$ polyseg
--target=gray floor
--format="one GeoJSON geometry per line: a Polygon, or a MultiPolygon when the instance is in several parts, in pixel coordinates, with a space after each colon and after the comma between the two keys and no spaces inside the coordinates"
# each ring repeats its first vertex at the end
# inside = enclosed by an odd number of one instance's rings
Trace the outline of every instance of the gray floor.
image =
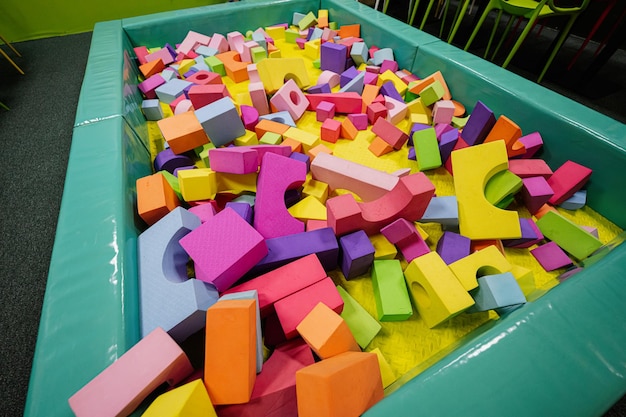
{"type": "MultiPolygon", "coordinates": [[[[0,416],[22,416],[27,389],[42,303],[67,164],[76,106],[89,48],[91,33],[80,34],[19,43],[15,45],[24,57],[15,60],[27,73],[22,77],[5,60],[0,58],[0,101],[9,106],[11,111],[0,110],[0,202],[2,209],[0,224],[2,235],[0,255],[0,276],[2,280],[0,296],[0,344],[2,351],[0,366],[0,416]]],[[[567,83],[559,72],[579,41],[574,39],[563,50],[543,85],[583,103],[618,120],[626,122],[626,76],[626,54],[621,49],[601,71],[594,82],[598,87],[591,95],[575,90],[576,82],[567,83]]],[[[621,401],[607,416],[626,416],[626,401],[621,401]]],[[[512,70],[532,77],[532,70],[513,66],[512,70]]],[[[582,69],[589,61],[586,55],[577,65],[582,69]]]]}

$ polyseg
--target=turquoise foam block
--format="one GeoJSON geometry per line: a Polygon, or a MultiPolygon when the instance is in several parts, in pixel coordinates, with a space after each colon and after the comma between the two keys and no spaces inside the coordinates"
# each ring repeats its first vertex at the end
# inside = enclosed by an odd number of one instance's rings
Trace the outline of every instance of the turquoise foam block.
{"type": "MultiPolygon", "coordinates": [[[[393,48],[400,66],[422,76],[441,70],[455,98],[471,110],[479,98],[498,115],[506,114],[526,132],[539,130],[547,145],[542,155],[554,169],[570,158],[595,170],[587,187],[589,206],[622,227],[626,227],[626,193],[619,193],[626,170],[626,126],[620,123],[354,1],[326,0],[292,0],[270,1],[250,0],[126,19],[96,25],[80,104],[51,264],[24,416],[72,416],[66,399],[139,340],[136,247],[139,220],[135,217],[135,179],[151,173],[145,122],[135,123],[139,93],[123,76],[137,73],[132,60],[132,46],[157,46],[180,41],[189,30],[225,33],[289,21],[294,11],[305,12],[328,8],[331,21],[341,24],[360,23],[366,44],[393,48]],[[98,90],[96,74],[103,74],[108,87],[98,90]]],[[[428,365],[410,372],[391,388],[389,395],[365,414],[371,416],[428,414],[476,416],[495,415],[600,415],[625,393],[626,340],[626,285],[623,271],[626,264],[626,246],[621,245],[543,296],[476,332],[428,365]]]]}

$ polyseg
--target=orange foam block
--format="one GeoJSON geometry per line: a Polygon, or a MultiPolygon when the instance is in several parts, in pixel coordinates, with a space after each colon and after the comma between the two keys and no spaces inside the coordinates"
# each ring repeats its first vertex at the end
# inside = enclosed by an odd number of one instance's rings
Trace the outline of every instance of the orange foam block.
{"type": "Polygon", "coordinates": [[[173,152],[179,154],[192,150],[209,142],[208,137],[194,112],[185,112],[159,120],[157,124],[164,138],[173,152]]]}
{"type": "Polygon", "coordinates": [[[253,391],[249,402],[245,404],[222,406],[218,407],[219,417],[274,417],[297,416],[296,389],[296,379],[295,375],[298,370],[315,363],[312,351],[304,341],[300,339],[294,340],[277,346],[271,355],[263,365],[263,371],[257,376],[253,391]]]}
{"type": "Polygon", "coordinates": [[[504,140],[509,158],[525,154],[526,150],[524,144],[518,141],[522,136],[521,128],[506,116],[502,115],[498,119],[485,139],[484,144],[498,140],[504,140]]]}
{"type": "Polygon", "coordinates": [[[331,278],[326,277],[316,283],[282,299],[276,302],[274,307],[284,333],[287,338],[291,339],[298,336],[297,327],[300,323],[318,303],[322,302],[338,314],[342,312],[343,308],[343,300],[338,291],[331,278]]]}
{"type": "Polygon", "coordinates": [[[380,137],[376,136],[372,141],[368,147],[368,150],[373,154],[378,157],[389,153],[393,151],[394,149],[390,144],[380,137]]]}
{"type": "Polygon", "coordinates": [[[237,404],[244,403],[250,400],[256,378],[256,301],[252,299],[221,300],[207,309],[206,320],[206,333],[204,375],[204,382],[213,404],[237,404]]]}
{"type": "Polygon", "coordinates": [[[327,200],[328,225],[333,228],[336,235],[340,236],[357,230],[362,229],[369,235],[379,233],[381,228],[398,219],[403,218],[409,221],[416,221],[422,217],[435,191],[435,186],[422,172],[401,177],[394,188],[378,199],[368,202],[357,202],[352,194],[344,194],[327,200]]]}
{"type": "Polygon", "coordinates": [[[409,139],[408,135],[385,118],[379,117],[375,122],[371,129],[373,133],[374,133],[381,138],[395,149],[397,150],[401,148],[409,139]]]}
{"type": "Polygon", "coordinates": [[[299,417],[358,417],[383,398],[384,394],[378,359],[376,353],[360,352],[347,352],[306,367],[296,372],[296,386],[299,417]]]}
{"type": "Polygon", "coordinates": [[[171,337],[162,328],[157,328],[141,340],[68,399],[71,409],[77,417],[99,417],[122,416],[130,415],[149,394],[165,382],[174,385],[180,382],[193,372],[193,368],[187,356],[171,337]]]}
{"type": "Polygon", "coordinates": [[[143,74],[145,78],[149,78],[151,76],[161,72],[165,69],[165,65],[161,59],[151,61],[147,62],[139,66],[139,71],[143,74]]]}
{"type": "Polygon", "coordinates": [[[264,318],[274,313],[274,304],[278,301],[294,293],[318,282],[327,277],[327,275],[319,259],[316,254],[310,254],[289,263],[229,289],[223,294],[256,290],[258,294],[259,304],[261,317],[264,318]]]}
{"type": "Polygon", "coordinates": [[[179,242],[194,262],[196,278],[211,283],[221,292],[229,288],[263,258],[267,255],[268,251],[264,238],[245,220],[231,208],[226,208],[206,221],[200,226],[182,238],[179,242]]]}
{"type": "Polygon", "coordinates": [[[306,163],[290,158],[267,152],[263,157],[257,181],[257,190],[255,206],[254,227],[264,238],[273,238],[301,232],[304,232],[304,223],[290,215],[285,204],[284,194],[287,190],[299,187],[306,181],[307,169],[306,163]]]}
{"type": "Polygon", "coordinates": [[[282,136],[291,126],[268,119],[260,119],[258,123],[256,124],[255,128],[255,132],[260,139],[264,134],[268,132],[276,133],[282,136]]]}
{"type": "Polygon", "coordinates": [[[160,172],[152,175],[140,178],[136,180],[137,198],[137,209],[140,216],[149,226],[155,223],[175,208],[181,205],[180,201],[175,192],[165,177],[160,172]]]}
{"type": "Polygon", "coordinates": [[[341,137],[347,139],[351,140],[355,139],[358,133],[358,130],[354,125],[350,119],[346,117],[341,123],[341,137]]]}
{"type": "Polygon", "coordinates": [[[228,51],[215,55],[224,65],[227,75],[233,82],[238,83],[245,81],[249,79],[247,67],[250,62],[242,62],[241,55],[236,51],[228,51]]]}
{"type": "Polygon", "coordinates": [[[307,315],[296,328],[300,335],[317,355],[322,359],[326,359],[348,351],[360,352],[361,350],[349,328],[345,320],[338,314],[323,303],[318,303],[307,315]]]}

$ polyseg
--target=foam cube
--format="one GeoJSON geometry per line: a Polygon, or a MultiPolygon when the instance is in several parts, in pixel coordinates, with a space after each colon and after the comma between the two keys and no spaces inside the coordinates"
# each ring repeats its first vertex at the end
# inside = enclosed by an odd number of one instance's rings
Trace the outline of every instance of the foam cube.
{"type": "Polygon", "coordinates": [[[157,125],[161,132],[169,147],[174,153],[179,154],[183,153],[208,143],[209,140],[199,120],[193,112],[185,112],[157,121],[157,125]]]}
{"type": "Polygon", "coordinates": [[[245,134],[245,128],[233,103],[229,97],[225,97],[199,109],[194,112],[204,131],[214,145],[217,147],[225,145],[231,142],[235,139],[245,134]]]}
{"type": "Polygon", "coordinates": [[[343,236],[339,238],[339,242],[341,249],[341,269],[343,274],[346,279],[350,279],[366,273],[371,266],[374,259],[375,250],[367,235],[364,231],[360,230],[343,236]]]}

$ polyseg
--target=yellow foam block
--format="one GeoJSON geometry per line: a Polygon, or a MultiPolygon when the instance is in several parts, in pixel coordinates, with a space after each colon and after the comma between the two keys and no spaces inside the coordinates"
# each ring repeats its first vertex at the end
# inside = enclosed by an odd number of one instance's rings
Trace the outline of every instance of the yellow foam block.
{"type": "Polygon", "coordinates": [[[520,286],[521,289],[526,297],[537,289],[535,282],[533,270],[516,265],[513,265],[511,272],[520,286]]]}
{"type": "Polygon", "coordinates": [[[235,146],[247,146],[258,145],[259,143],[258,138],[255,132],[247,130],[243,133],[245,134],[235,139],[234,142],[235,146]]]}
{"type": "Polygon", "coordinates": [[[469,291],[478,287],[477,277],[481,276],[501,274],[510,271],[513,267],[502,253],[498,249],[496,246],[491,245],[481,250],[475,252],[450,264],[449,267],[454,274],[466,290],[469,291]]]}
{"type": "Polygon", "coordinates": [[[283,137],[292,139],[302,143],[304,152],[307,153],[313,148],[321,144],[321,140],[319,134],[315,134],[298,128],[291,127],[283,133],[283,137]]]}
{"type": "Polygon", "coordinates": [[[301,90],[310,85],[309,77],[306,68],[305,61],[301,58],[268,58],[257,63],[257,67],[258,73],[266,91],[271,94],[276,92],[284,83],[285,79],[293,79],[301,90]]]}
{"type": "Polygon", "coordinates": [[[489,179],[497,173],[508,169],[508,159],[506,147],[502,140],[453,151],[451,155],[454,174],[454,186],[456,193],[458,206],[459,228],[461,234],[473,240],[504,239],[516,239],[521,237],[521,230],[518,213],[514,211],[503,210],[496,207],[487,201],[484,190],[489,179]]]}
{"type": "Polygon", "coordinates": [[[178,175],[179,184],[181,192],[185,201],[193,201],[213,199],[218,191],[217,180],[217,173],[208,168],[199,168],[195,169],[179,170],[178,175]]]}
{"type": "Polygon", "coordinates": [[[309,179],[304,185],[302,192],[303,196],[312,196],[319,200],[321,203],[325,203],[328,197],[329,187],[327,183],[319,181],[313,179],[309,179]]]}
{"type": "Polygon", "coordinates": [[[386,70],[384,73],[380,74],[378,78],[377,85],[381,86],[388,81],[392,81],[396,89],[401,96],[404,96],[408,88],[407,84],[398,77],[395,73],[390,70],[386,70]]]}
{"type": "Polygon", "coordinates": [[[383,388],[386,388],[394,382],[397,378],[395,374],[386,359],[378,347],[374,349],[369,352],[376,354],[378,358],[381,375],[383,384],[383,388]]]}
{"type": "Polygon", "coordinates": [[[158,396],[150,405],[142,415],[142,417],[217,417],[217,414],[210,399],[205,386],[200,378],[158,396]]]}
{"type": "Polygon", "coordinates": [[[473,305],[475,302],[437,252],[430,252],[413,260],[404,271],[405,276],[412,298],[420,316],[430,329],[457,315],[473,305]]]}
{"type": "Polygon", "coordinates": [[[304,44],[304,52],[305,56],[306,56],[312,60],[315,60],[320,58],[320,51],[321,39],[314,39],[316,40],[309,41],[304,44]]]}
{"type": "Polygon", "coordinates": [[[216,178],[216,185],[218,192],[225,193],[240,194],[247,191],[256,193],[256,185],[258,173],[243,174],[217,173],[216,178]]]}
{"type": "Polygon", "coordinates": [[[308,220],[327,220],[327,213],[326,206],[316,198],[312,196],[307,196],[289,208],[288,211],[291,215],[297,219],[305,221],[308,220]]]}
{"type": "Polygon", "coordinates": [[[265,28],[265,32],[275,41],[280,40],[284,40],[285,38],[285,28],[282,26],[277,26],[273,27],[267,27],[265,28]]]}
{"type": "Polygon", "coordinates": [[[397,249],[384,235],[379,233],[369,236],[370,241],[374,247],[375,251],[374,257],[376,260],[387,259],[394,259],[397,254],[397,249]]]}

